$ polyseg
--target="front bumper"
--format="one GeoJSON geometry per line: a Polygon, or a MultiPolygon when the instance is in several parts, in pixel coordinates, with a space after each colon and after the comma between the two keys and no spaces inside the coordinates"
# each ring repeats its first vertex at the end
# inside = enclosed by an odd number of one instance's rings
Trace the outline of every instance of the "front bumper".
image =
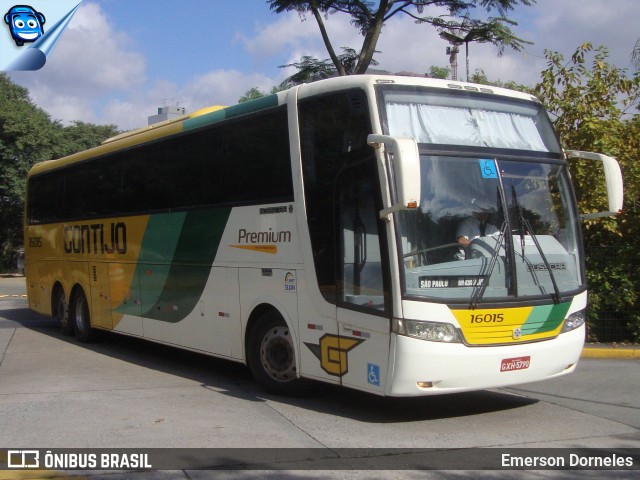
{"type": "Polygon", "coordinates": [[[390,368],[392,374],[385,393],[390,396],[414,396],[443,394],[508,386],[539,381],[570,373],[576,368],[584,344],[585,327],[583,326],[552,339],[525,344],[498,346],[469,347],[462,344],[450,344],[424,341],[399,335],[392,334],[392,364],[390,368]],[[501,371],[502,360],[530,357],[528,368],[508,371],[501,371]],[[419,386],[418,383],[432,386],[419,386]]]}

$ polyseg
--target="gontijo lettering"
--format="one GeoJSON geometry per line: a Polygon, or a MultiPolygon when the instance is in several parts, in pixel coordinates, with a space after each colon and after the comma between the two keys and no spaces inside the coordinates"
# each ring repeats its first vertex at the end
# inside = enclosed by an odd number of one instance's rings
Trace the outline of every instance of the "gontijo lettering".
{"type": "Polygon", "coordinates": [[[98,224],[65,226],[63,232],[64,249],[67,254],[74,253],[79,254],[90,253],[99,254],[126,254],[127,250],[127,228],[125,222],[118,222],[105,226],[105,224],[98,224]]]}

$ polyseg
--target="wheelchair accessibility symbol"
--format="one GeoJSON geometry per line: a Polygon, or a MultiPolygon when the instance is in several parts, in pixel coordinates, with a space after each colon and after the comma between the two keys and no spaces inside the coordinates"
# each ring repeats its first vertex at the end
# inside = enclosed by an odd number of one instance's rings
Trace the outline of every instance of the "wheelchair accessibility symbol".
{"type": "Polygon", "coordinates": [[[483,178],[493,178],[498,179],[498,174],[495,161],[491,159],[480,159],[479,162],[480,166],[481,174],[483,178]]]}
{"type": "Polygon", "coordinates": [[[368,363],[367,369],[368,371],[368,383],[376,386],[380,386],[380,368],[379,366],[374,364],[368,363]]]}

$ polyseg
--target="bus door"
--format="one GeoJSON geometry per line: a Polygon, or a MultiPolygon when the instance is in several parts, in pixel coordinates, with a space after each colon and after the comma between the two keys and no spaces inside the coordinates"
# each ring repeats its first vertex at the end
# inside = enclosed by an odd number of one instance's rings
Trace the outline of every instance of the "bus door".
{"type": "Polygon", "coordinates": [[[390,332],[389,319],[389,297],[384,275],[385,267],[382,253],[380,232],[383,228],[380,223],[376,200],[377,182],[371,172],[369,160],[341,172],[337,178],[336,191],[336,217],[339,247],[338,286],[337,318],[339,331],[341,380],[343,385],[383,393],[388,364],[390,332]]]}
{"type": "Polygon", "coordinates": [[[366,141],[372,130],[366,93],[359,88],[302,99],[298,105],[300,151],[306,212],[312,251],[313,265],[320,295],[299,296],[301,369],[306,375],[375,392],[383,392],[389,355],[390,321],[389,288],[385,287],[382,249],[378,213],[380,209],[378,172],[374,152],[366,141]],[[306,308],[305,301],[313,302],[312,308],[306,308]]]}

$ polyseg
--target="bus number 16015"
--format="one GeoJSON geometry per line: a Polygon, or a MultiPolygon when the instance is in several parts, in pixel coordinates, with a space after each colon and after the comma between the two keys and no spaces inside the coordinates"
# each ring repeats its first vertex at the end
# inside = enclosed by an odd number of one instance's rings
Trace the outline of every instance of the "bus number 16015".
{"type": "Polygon", "coordinates": [[[504,321],[504,313],[485,313],[483,314],[471,314],[471,324],[478,323],[499,323],[504,321]]]}

